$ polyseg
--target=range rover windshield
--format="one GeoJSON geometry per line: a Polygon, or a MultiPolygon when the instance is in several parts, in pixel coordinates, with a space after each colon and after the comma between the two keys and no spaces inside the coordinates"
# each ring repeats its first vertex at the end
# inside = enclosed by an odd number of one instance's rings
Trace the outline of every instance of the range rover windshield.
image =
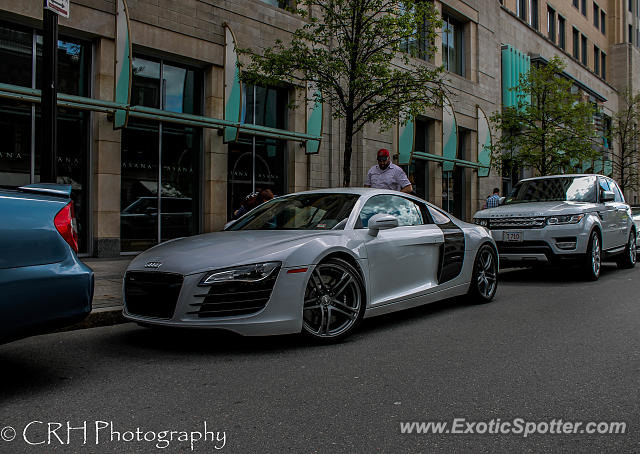
{"type": "Polygon", "coordinates": [[[226,230],[320,230],[343,229],[354,205],[360,196],[356,194],[336,193],[313,193],[280,197],[267,202],[251,211],[242,217],[235,223],[226,230]]]}
{"type": "Polygon", "coordinates": [[[505,199],[504,204],[510,204],[530,202],[565,201],[582,202],[590,202],[595,203],[597,197],[596,176],[586,176],[568,177],[556,177],[530,180],[521,182],[516,185],[509,196],[505,199]]]}

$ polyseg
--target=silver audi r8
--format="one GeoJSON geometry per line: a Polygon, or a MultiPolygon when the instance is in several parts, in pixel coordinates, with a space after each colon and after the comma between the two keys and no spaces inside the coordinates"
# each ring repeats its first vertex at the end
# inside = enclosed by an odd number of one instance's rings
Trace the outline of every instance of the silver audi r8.
{"type": "Polygon", "coordinates": [[[302,332],[319,340],[334,341],[348,335],[363,318],[408,308],[467,293],[475,302],[484,303],[493,299],[498,285],[497,246],[486,228],[462,222],[419,198],[394,191],[370,189],[331,189],[296,193],[271,200],[254,209],[221,231],[168,241],[145,251],[132,261],[124,277],[124,317],[144,325],[155,325],[226,329],[245,335],[270,335],[302,332]]]}

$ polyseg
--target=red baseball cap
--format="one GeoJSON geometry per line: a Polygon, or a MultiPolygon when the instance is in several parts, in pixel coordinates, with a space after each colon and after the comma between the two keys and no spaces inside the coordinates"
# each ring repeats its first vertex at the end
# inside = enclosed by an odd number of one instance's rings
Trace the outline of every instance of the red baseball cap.
{"type": "Polygon", "coordinates": [[[379,161],[383,161],[389,158],[390,157],[390,153],[388,149],[385,149],[383,148],[379,150],[377,154],[377,158],[379,161]]]}

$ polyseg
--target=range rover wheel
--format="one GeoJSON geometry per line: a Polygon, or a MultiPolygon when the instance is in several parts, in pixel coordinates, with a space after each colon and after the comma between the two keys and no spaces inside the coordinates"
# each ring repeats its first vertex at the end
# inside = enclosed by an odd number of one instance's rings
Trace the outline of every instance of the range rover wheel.
{"type": "Polygon", "coordinates": [[[637,248],[636,240],[636,236],[635,232],[631,229],[629,236],[628,242],[624,252],[621,258],[616,262],[620,268],[632,268],[635,266],[637,259],[637,255],[636,246],[637,248]]]}
{"type": "Polygon", "coordinates": [[[585,259],[583,264],[585,280],[586,279],[590,281],[595,281],[599,279],[601,268],[601,249],[600,238],[597,232],[593,231],[590,236],[585,259]]]}
{"type": "Polygon", "coordinates": [[[478,251],[475,259],[472,277],[468,293],[470,301],[476,303],[489,303],[493,298],[497,290],[498,282],[498,258],[496,253],[493,248],[485,244],[478,251]]]}
{"type": "Polygon", "coordinates": [[[351,333],[361,320],[364,313],[366,301],[364,295],[362,280],[358,271],[350,263],[338,258],[329,258],[315,267],[310,278],[305,292],[303,310],[303,333],[323,343],[331,343],[342,339],[351,333]]]}

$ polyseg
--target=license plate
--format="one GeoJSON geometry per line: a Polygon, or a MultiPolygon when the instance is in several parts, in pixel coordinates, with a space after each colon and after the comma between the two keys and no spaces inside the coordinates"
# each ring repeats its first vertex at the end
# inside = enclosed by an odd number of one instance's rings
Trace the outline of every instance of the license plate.
{"type": "Polygon", "coordinates": [[[523,232],[503,232],[503,241],[508,242],[522,242],[523,240],[523,232]]]}

